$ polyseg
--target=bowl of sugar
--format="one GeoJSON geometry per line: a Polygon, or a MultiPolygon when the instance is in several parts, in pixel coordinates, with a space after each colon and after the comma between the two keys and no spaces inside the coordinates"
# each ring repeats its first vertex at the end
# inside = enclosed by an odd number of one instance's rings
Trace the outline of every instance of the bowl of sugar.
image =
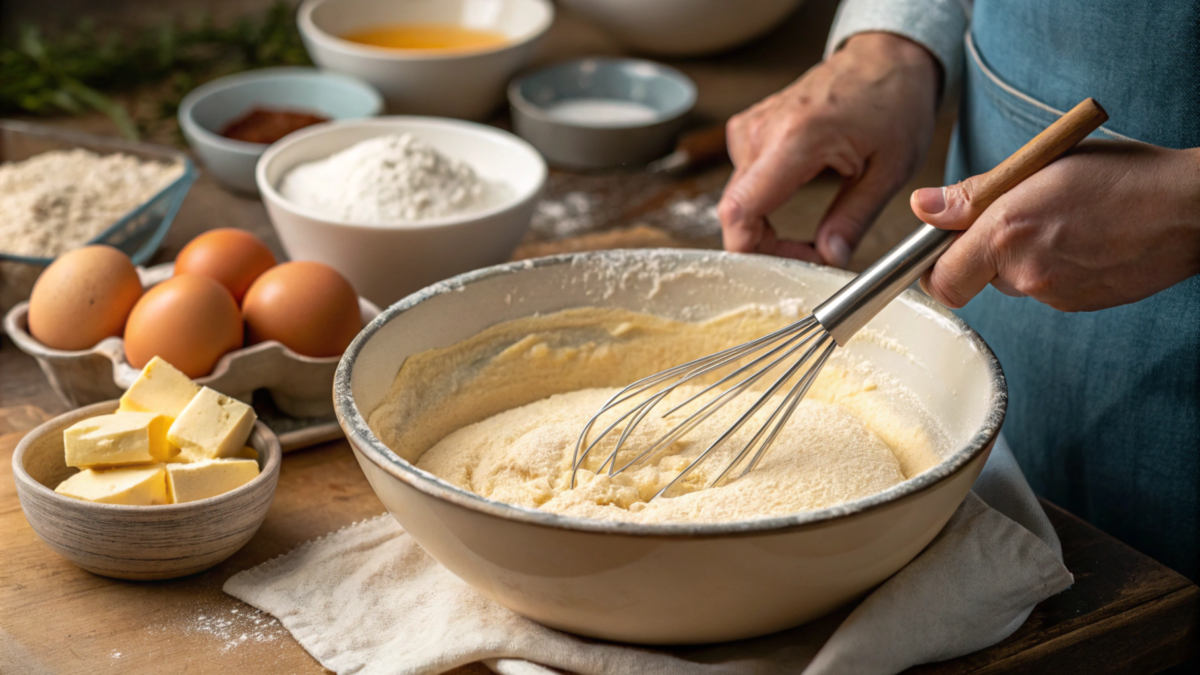
{"type": "Polygon", "coordinates": [[[599,169],[642,164],[667,154],[688,113],[696,102],[696,87],[688,77],[675,69],[650,61],[634,59],[586,58],[544,68],[512,82],[508,91],[515,131],[538,149],[552,165],[576,169],[599,169]]]}
{"type": "Polygon", "coordinates": [[[411,116],[392,116],[318,124],[291,134],[266,150],[256,168],[256,181],[271,220],[290,259],[327,263],[347,278],[362,296],[383,307],[421,288],[457,274],[506,261],[525,234],[548,174],[545,162],[535,149],[513,134],[489,126],[457,120],[411,116]]]}

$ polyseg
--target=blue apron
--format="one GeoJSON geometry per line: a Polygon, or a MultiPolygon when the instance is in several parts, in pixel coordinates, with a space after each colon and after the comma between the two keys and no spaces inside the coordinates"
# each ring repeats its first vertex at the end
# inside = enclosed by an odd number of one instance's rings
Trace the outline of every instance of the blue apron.
{"type": "MultiPolygon", "coordinates": [[[[1010,403],[1004,433],[1034,490],[1192,579],[1199,579],[1200,411],[1200,275],[1134,304],[1091,313],[1062,313],[1028,298],[1010,298],[989,287],[960,312],[994,349],[1009,379],[1010,403]]],[[[960,118],[948,160],[947,183],[989,170],[1080,100],[1093,95],[1110,113],[1110,122],[1094,137],[1129,138],[1171,148],[1200,147],[1200,7],[1197,3],[1149,1],[1133,4],[1110,0],[976,0],[967,46],[960,118]]]]}

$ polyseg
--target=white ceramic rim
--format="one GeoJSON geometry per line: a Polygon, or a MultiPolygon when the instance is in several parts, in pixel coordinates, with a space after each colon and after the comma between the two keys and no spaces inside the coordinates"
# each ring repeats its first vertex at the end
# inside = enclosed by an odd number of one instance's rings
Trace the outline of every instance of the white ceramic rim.
{"type": "MultiPolygon", "coordinates": [[[[697,89],[693,80],[676,68],[650,60],[618,57],[587,57],[550,65],[513,80],[507,88],[509,103],[525,116],[553,126],[580,130],[595,129],[637,129],[650,127],[675,120],[687,114],[694,108],[697,98],[697,89]],[[667,78],[683,86],[687,95],[685,103],[675,109],[660,110],[654,109],[656,117],[652,121],[625,123],[596,123],[590,124],[563,120],[555,116],[547,109],[526,98],[521,91],[522,84],[544,76],[548,72],[554,70],[579,69],[582,64],[590,62],[617,64],[628,64],[652,68],[667,78]]],[[[610,98],[604,100],[623,101],[633,101],[626,98],[610,98]]]]}
{"type": "Polygon", "coordinates": [[[389,306],[360,332],[345,352],[334,376],[334,413],[353,447],[383,471],[422,493],[469,510],[517,522],[554,529],[628,536],[667,538],[706,538],[765,534],[818,526],[913,496],[955,475],[994,443],[1004,420],[1007,406],[1007,384],[1002,368],[988,344],[966,323],[931,298],[912,290],[905,291],[897,300],[917,304],[936,312],[957,328],[981,352],[990,374],[993,394],[986,419],[967,444],[951,453],[938,465],[882,492],[821,510],[758,519],[713,523],[685,523],[655,524],[589,519],[555,514],[487,499],[454,485],[401,459],[377,438],[353,401],[352,372],[357,358],[374,333],[390,321],[424,301],[446,293],[459,292],[472,283],[533,268],[574,263],[579,260],[612,258],[615,265],[632,253],[699,262],[717,255],[751,259],[757,264],[781,267],[819,267],[850,281],[855,274],[804,262],[761,255],[673,249],[643,249],[635,251],[598,251],[550,256],[498,265],[462,274],[418,291],[389,306]]]}
{"type": "Polygon", "coordinates": [[[297,22],[301,34],[328,49],[352,55],[399,62],[412,61],[450,61],[481,56],[493,56],[502,52],[518,49],[541,38],[553,23],[555,16],[555,6],[548,0],[506,0],[532,3],[541,7],[544,12],[540,22],[532,25],[524,36],[491,49],[440,52],[436,50],[404,50],[370,46],[343,39],[324,30],[313,21],[312,14],[319,7],[329,2],[337,2],[341,0],[305,0],[298,9],[297,22]]]}
{"type": "Polygon", "coordinates": [[[193,118],[194,107],[202,100],[216,93],[232,87],[268,80],[284,80],[306,77],[336,81],[366,93],[374,102],[373,110],[366,117],[377,116],[384,108],[384,102],[380,93],[372,86],[357,78],[316,68],[295,66],[297,67],[278,67],[253,70],[222,77],[204,84],[190,91],[181,101],[178,114],[179,122],[186,132],[219,149],[249,157],[260,156],[270,145],[227,138],[205,127],[193,118]]]}
{"type": "Polygon", "coordinates": [[[258,160],[255,172],[256,183],[263,197],[291,214],[330,225],[348,228],[359,228],[370,231],[421,230],[448,227],[485,219],[517,209],[540,194],[547,180],[548,170],[544,158],[532,145],[512,133],[487,125],[469,121],[427,116],[404,116],[399,115],[350,120],[336,120],[304,128],[289,135],[269,147],[258,160]],[[332,219],[293,203],[285,198],[267,178],[268,168],[281,152],[293,146],[309,142],[315,137],[339,131],[347,127],[385,127],[394,125],[400,127],[449,129],[456,133],[486,137],[510,146],[514,151],[526,153],[535,160],[539,170],[534,187],[523,191],[512,190],[513,194],[500,203],[486,209],[445,217],[399,224],[375,225],[332,219]]]}
{"type": "Polygon", "coordinates": [[[272,473],[278,473],[282,458],[282,450],[277,436],[262,421],[256,421],[252,433],[263,433],[267,439],[267,456],[263,461],[259,474],[249,482],[224,493],[207,498],[179,504],[153,505],[126,505],[91,502],[61,495],[32,478],[23,467],[23,457],[33,440],[48,433],[51,427],[59,425],[64,417],[74,417],[79,421],[114,411],[119,404],[119,400],[109,400],[92,404],[63,413],[45,422],[26,433],[14,451],[12,461],[14,480],[53,499],[72,504],[84,510],[95,509],[122,511],[134,510],[139,511],[173,512],[189,510],[203,510],[219,501],[232,499],[241,494],[259,488],[272,473]]]}

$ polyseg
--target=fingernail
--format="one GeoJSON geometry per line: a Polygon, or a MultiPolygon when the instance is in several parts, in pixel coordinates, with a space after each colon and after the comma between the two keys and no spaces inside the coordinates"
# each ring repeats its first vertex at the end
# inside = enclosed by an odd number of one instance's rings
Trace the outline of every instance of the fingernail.
{"type": "Polygon", "coordinates": [[[837,234],[830,234],[826,241],[826,247],[833,260],[828,261],[835,266],[841,268],[845,268],[849,263],[852,253],[850,247],[844,238],[837,234]]]}
{"type": "Polygon", "coordinates": [[[916,201],[919,207],[928,214],[936,214],[940,213],[946,209],[946,202],[944,192],[944,188],[923,188],[916,191],[916,201]]]}

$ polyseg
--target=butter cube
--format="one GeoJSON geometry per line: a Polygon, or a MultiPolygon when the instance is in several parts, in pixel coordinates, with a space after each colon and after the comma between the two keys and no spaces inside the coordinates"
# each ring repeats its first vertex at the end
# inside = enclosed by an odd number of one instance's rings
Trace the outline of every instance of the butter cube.
{"type": "Polygon", "coordinates": [[[215,460],[203,460],[191,463],[167,465],[167,491],[172,503],[185,503],[223,494],[248,482],[259,474],[259,467],[256,461],[249,459],[217,459],[215,460]]]}
{"type": "Polygon", "coordinates": [[[106,469],[86,469],[68,478],[58,485],[55,490],[59,494],[83,500],[111,504],[136,505],[161,505],[170,503],[167,488],[166,472],[162,464],[106,469]]]}
{"type": "Polygon", "coordinates": [[[190,461],[221,458],[234,456],[243,448],[257,418],[252,408],[244,403],[204,386],[192,399],[170,426],[167,435],[169,441],[180,448],[190,461]]]}
{"type": "Polygon", "coordinates": [[[200,390],[200,386],[192,382],[188,377],[164,360],[156,356],[148,362],[135,382],[120,398],[119,411],[142,412],[151,412],[165,415],[173,421],[200,390]]]}
{"type": "Polygon", "coordinates": [[[66,465],[76,467],[106,466],[165,461],[173,452],[167,441],[167,433],[170,422],[169,418],[155,413],[138,413],[126,412],[88,418],[73,425],[63,432],[66,465]]]}
{"type": "Polygon", "coordinates": [[[249,446],[245,446],[238,452],[231,456],[232,458],[236,458],[256,460],[259,458],[258,452],[249,446]]]}

